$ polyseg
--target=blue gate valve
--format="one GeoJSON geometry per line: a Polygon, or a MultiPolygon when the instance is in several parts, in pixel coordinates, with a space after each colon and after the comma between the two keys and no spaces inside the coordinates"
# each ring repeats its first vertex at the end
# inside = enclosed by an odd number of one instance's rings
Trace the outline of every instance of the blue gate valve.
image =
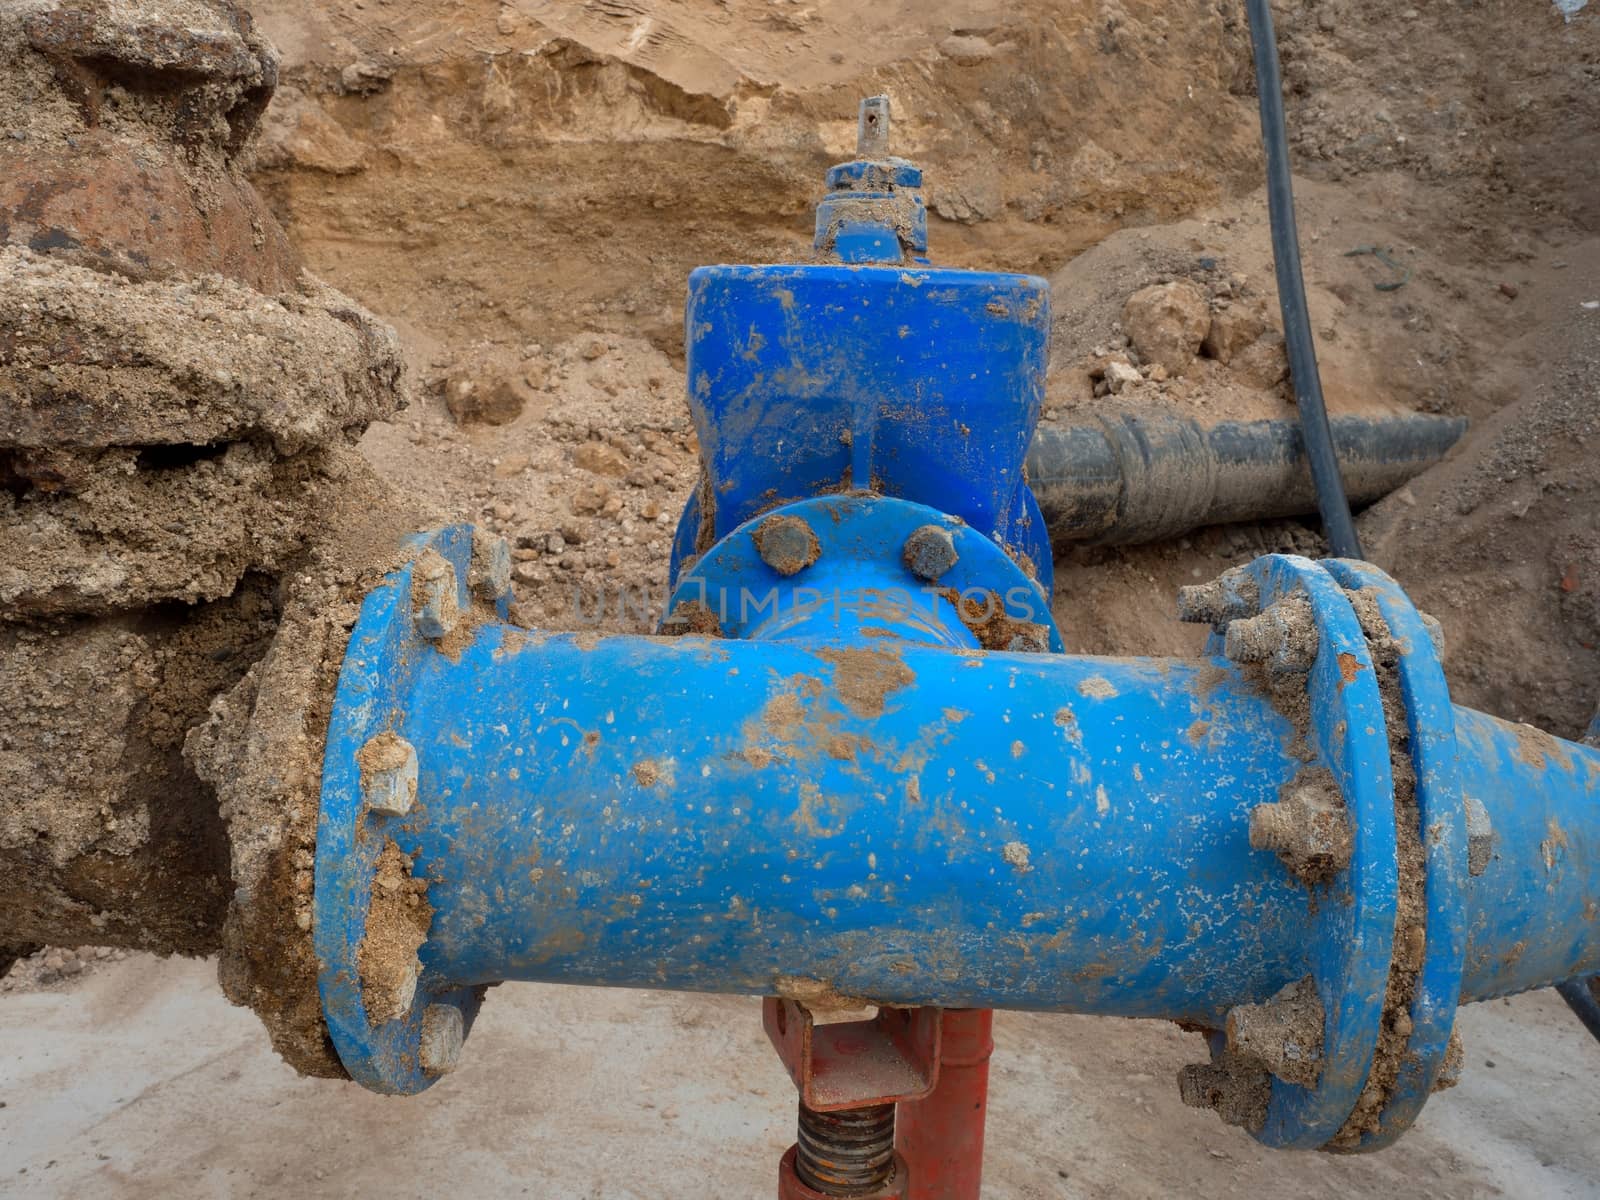
{"type": "Polygon", "coordinates": [[[920,175],[865,136],[862,161],[835,169],[818,219],[819,245],[839,262],[702,268],[690,276],[686,367],[704,474],[677,530],[670,609],[659,637],[544,632],[510,623],[505,544],[461,526],[418,537],[409,562],[366,596],[342,664],[327,737],[315,871],[314,935],[326,1025],[351,1077],[380,1092],[417,1093],[454,1066],[487,984],[519,980],[811,998],[824,994],[884,1006],[986,1007],[1168,1019],[1207,1032],[1211,1060],[1183,1071],[1182,1092],[1275,1147],[1370,1149],[1390,1143],[1459,1067],[1456,1006],[1600,973],[1600,751],[1451,704],[1432,625],[1387,575],[1364,563],[1269,555],[1181,595],[1181,615],[1214,629],[1207,654],[1191,659],[1068,656],[1051,613],[1049,546],[1021,468],[1043,395],[1049,304],[1042,279],[925,267],[920,175]]]}

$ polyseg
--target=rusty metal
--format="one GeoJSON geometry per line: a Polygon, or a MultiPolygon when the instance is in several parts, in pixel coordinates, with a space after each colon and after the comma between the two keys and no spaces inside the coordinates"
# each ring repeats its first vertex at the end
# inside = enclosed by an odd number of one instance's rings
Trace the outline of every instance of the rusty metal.
{"type": "Polygon", "coordinates": [[[920,1100],[903,1102],[898,1107],[896,1145],[909,1170],[907,1200],[980,1200],[983,1169],[990,1058],[994,1050],[992,1009],[945,1009],[941,1018],[941,1047],[938,1082],[932,1093],[920,1100]]]}
{"type": "MultiPolygon", "coordinates": [[[[797,1145],[789,1148],[780,1161],[777,1195],[779,1200],[835,1200],[835,1196],[812,1187],[801,1179],[797,1167],[799,1152],[797,1145]]],[[[886,1182],[870,1193],[854,1195],[850,1200],[908,1200],[908,1169],[903,1159],[896,1155],[893,1173],[886,1182]]]]}
{"type": "Polygon", "coordinates": [[[941,1030],[940,1010],[933,1008],[882,1008],[870,1019],[817,1025],[809,1008],[793,1000],[771,997],[763,1000],[763,1025],[807,1108],[821,1112],[918,1099],[931,1093],[938,1080],[941,1030]]]}
{"type": "Polygon", "coordinates": [[[849,1198],[879,1194],[895,1177],[895,1104],[887,1103],[820,1112],[801,1103],[799,1110],[794,1173],[806,1185],[827,1196],[849,1198]]]}

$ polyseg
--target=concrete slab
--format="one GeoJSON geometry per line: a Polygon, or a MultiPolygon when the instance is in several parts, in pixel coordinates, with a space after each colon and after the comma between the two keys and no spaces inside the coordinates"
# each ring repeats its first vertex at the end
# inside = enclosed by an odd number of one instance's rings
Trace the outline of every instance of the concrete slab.
{"type": "MultiPolygon", "coordinates": [[[[0,997],[0,1195],[22,1198],[106,1197],[121,1200],[257,1197],[536,1197],[545,1200],[723,1200],[772,1196],[777,1159],[792,1139],[793,1090],[760,1032],[758,1003],[747,999],[516,985],[492,990],[459,1070],[421,1098],[382,1098],[350,1085],[302,1079],[272,1055],[253,1015],[225,1003],[207,963],[135,957],[101,966],[62,989],[0,997]]],[[[1296,1197],[1573,1198],[1599,1196],[1600,1051],[1550,992],[1470,1008],[1462,1017],[1468,1062],[1463,1085],[1431,1102],[1418,1129],[1387,1153],[1361,1157],[1274,1153],[1178,1101],[1174,1072],[1200,1053],[1200,1038],[1161,1024],[1007,1013],[998,1019],[986,1197],[990,1200],[1103,1197],[1283,1195],[1296,1197]]]]}

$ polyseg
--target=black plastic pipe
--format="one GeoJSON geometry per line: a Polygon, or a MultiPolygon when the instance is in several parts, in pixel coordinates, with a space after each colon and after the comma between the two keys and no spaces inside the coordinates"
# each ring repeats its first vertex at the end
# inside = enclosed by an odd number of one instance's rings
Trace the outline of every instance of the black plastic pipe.
{"type": "MultiPolygon", "coordinates": [[[[1207,426],[1175,416],[1127,413],[1090,420],[1082,424],[1040,426],[1028,453],[1027,474],[1055,546],[1073,543],[1130,544],[1176,536],[1204,525],[1316,513],[1319,498],[1307,466],[1307,448],[1301,425],[1293,420],[1227,421],[1207,426]]],[[[1416,414],[1377,417],[1341,416],[1332,419],[1330,434],[1357,502],[1375,501],[1442,459],[1467,427],[1463,419],[1416,414]]]]}
{"type": "Polygon", "coordinates": [[[1294,207],[1283,106],[1281,74],[1269,0],[1246,0],[1257,80],[1262,135],[1265,152],[1271,238],[1287,353],[1317,505],[1332,556],[1360,559],[1363,555],[1340,470],[1340,463],[1324,402],[1304,286],[1294,207]]]}
{"type": "Polygon", "coordinates": [[[1566,980],[1555,988],[1585,1027],[1596,1039],[1600,1039],[1600,1002],[1596,1001],[1595,986],[1600,983],[1600,977],[1566,980]]]}

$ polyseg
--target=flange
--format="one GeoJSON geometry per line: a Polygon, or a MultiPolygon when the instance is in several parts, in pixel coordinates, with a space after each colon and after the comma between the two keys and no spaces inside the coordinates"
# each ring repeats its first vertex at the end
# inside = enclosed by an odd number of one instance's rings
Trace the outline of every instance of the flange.
{"type": "MultiPolygon", "coordinates": [[[[1210,651],[1245,657],[1241,627],[1259,614],[1287,612],[1278,605],[1306,605],[1314,635],[1316,654],[1306,670],[1291,655],[1266,658],[1263,685],[1306,706],[1306,716],[1297,718],[1311,755],[1332,773],[1352,830],[1349,863],[1317,887],[1318,904],[1305,964],[1322,1011],[1320,1068],[1309,1085],[1260,1073],[1256,1078],[1271,1088],[1259,1126],[1249,1131],[1266,1146],[1317,1149],[1336,1136],[1354,1108],[1371,1068],[1379,1037],[1385,986],[1392,958],[1397,896],[1393,778],[1377,673],[1357,617],[1336,580],[1318,565],[1300,556],[1269,555],[1231,573],[1211,589],[1191,590],[1185,598],[1185,618],[1213,622],[1210,651]]],[[[1228,1070],[1242,1070],[1221,1032],[1210,1036],[1214,1064],[1228,1070]]],[[[1259,1113],[1259,1100],[1244,1107],[1259,1113]]]]}
{"type": "Polygon", "coordinates": [[[411,540],[412,558],[366,596],[339,675],[325,749],[316,854],[313,931],[324,1015],[339,1058],[353,1079],[376,1092],[408,1094],[424,1090],[450,1069],[478,1009],[482,991],[474,988],[433,988],[417,949],[424,944],[430,918],[422,882],[410,878],[410,861],[398,845],[417,794],[416,754],[398,734],[411,686],[423,656],[450,651],[450,638],[468,622],[475,597],[504,618],[510,601],[509,560],[503,540],[474,534],[469,526],[452,526],[411,540]]]}
{"type": "Polygon", "coordinates": [[[806,638],[863,645],[883,635],[957,647],[1059,653],[1064,650],[1045,589],[989,538],[956,517],[908,500],[859,493],[814,498],[779,507],[744,522],[708,551],[677,582],[662,630],[706,633],[751,640],[806,638]]]}
{"type": "MultiPolygon", "coordinates": [[[[1467,838],[1452,705],[1428,625],[1391,578],[1367,563],[1273,555],[1184,595],[1184,618],[1212,622],[1211,651],[1265,663],[1263,683],[1294,707],[1305,705],[1302,729],[1320,761],[1330,769],[1342,799],[1349,840],[1328,879],[1306,879],[1318,896],[1316,935],[1306,961],[1323,1019],[1320,1069],[1313,1075],[1298,1063],[1267,1062],[1255,1078],[1271,1087],[1263,1121],[1251,1132],[1268,1146],[1368,1151],[1388,1145],[1412,1124],[1431,1091],[1451,1082],[1452,1026],[1460,991],[1466,939],[1463,892],[1468,869],[1467,838]],[[1422,919],[1424,943],[1396,942],[1396,918],[1422,919]],[[1296,669],[1308,667],[1302,699],[1296,669]],[[1315,636],[1294,627],[1309,617],[1315,636]],[[1303,605],[1298,617],[1286,605],[1303,605]]],[[[1210,1040],[1216,1067],[1239,1071],[1240,1029],[1252,1022],[1288,1020],[1270,1006],[1254,1006],[1210,1040]]],[[[1253,843],[1280,848],[1284,824],[1301,811],[1284,804],[1252,830],[1253,843]]],[[[1307,834],[1315,849],[1328,850],[1326,827],[1307,834]]],[[[1236,1117],[1253,1109],[1227,1097],[1236,1117]]]]}
{"type": "Polygon", "coordinates": [[[1454,1018],[1460,994],[1467,935],[1464,897],[1469,868],[1464,792],[1460,774],[1454,714],[1437,646],[1427,622],[1394,580],[1370,563],[1330,559],[1321,565],[1348,592],[1373,594],[1396,655],[1395,667],[1407,729],[1389,731],[1397,753],[1409,748],[1424,863],[1425,940],[1423,965],[1417,976],[1408,1013],[1410,1035],[1394,1039],[1392,1077],[1378,1117],[1379,1130],[1346,1130],[1361,1151],[1384,1148],[1411,1127],[1431,1092],[1453,1083],[1459,1052],[1452,1053],[1454,1018]]]}

